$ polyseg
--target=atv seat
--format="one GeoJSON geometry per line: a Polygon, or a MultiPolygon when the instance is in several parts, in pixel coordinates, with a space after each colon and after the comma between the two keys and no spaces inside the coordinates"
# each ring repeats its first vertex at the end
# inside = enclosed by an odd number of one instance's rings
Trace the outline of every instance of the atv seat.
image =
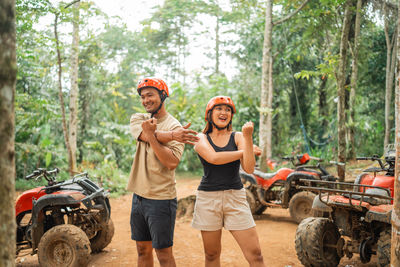
{"type": "Polygon", "coordinates": [[[253,173],[253,174],[266,180],[273,178],[276,174],[276,172],[272,173],[265,173],[255,169],[253,173]]]}

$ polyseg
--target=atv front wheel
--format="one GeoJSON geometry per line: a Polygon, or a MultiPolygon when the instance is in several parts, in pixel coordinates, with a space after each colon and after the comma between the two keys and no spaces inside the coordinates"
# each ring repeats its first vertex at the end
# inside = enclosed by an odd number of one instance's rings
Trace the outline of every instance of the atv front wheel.
{"type": "Polygon", "coordinates": [[[390,266],[391,252],[391,230],[390,228],[381,232],[378,241],[377,250],[378,262],[378,266],[383,267],[385,267],[390,266]]]}
{"type": "Polygon", "coordinates": [[[337,246],[340,236],[337,226],[333,222],[326,218],[319,218],[311,217],[306,219],[299,225],[298,230],[296,233],[296,251],[298,255],[299,260],[303,260],[299,255],[299,250],[301,255],[305,255],[308,265],[303,263],[305,266],[317,266],[334,267],[338,266],[341,257],[338,255],[337,246]],[[302,247],[297,244],[300,242],[302,247]],[[300,249],[304,250],[301,253],[300,249]]]}
{"type": "Polygon", "coordinates": [[[107,246],[111,241],[114,234],[114,227],[113,222],[110,218],[106,224],[105,223],[103,227],[101,230],[97,231],[97,233],[91,240],[90,238],[91,248],[92,252],[95,253],[99,252],[107,246]]]}
{"type": "Polygon", "coordinates": [[[305,242],[309,241],[307,237],[309,229],[310,222],[318,218],[308,217],[301,221],[297,228],[295,238],[295,248],[297,256],[299,260],[303,265],[307,267],[311,267],[312,265],[311,261],[308,254],[307,249],[310,246],[305,242]]]}
{"type": "Polygon", "coordinates": [[[307,191],[302,191],[297,193],[291,198],[291,199],[289,203],[289,211],[292,218],[296,223],[299,223],[304,219],[312,216],[312,206],[315,195],[315,194],[312,193],[307,191]]]}
{"type": "Polygon", "coordinates": [[[57,225],[49,230],[41,237],[38,249],[38,258],[40,266],[45,267],[80,267],[87,266],[90,258],[91,249],[89,240],[85,232],[75,225],[65,224],[63,225],[57,225]]]}

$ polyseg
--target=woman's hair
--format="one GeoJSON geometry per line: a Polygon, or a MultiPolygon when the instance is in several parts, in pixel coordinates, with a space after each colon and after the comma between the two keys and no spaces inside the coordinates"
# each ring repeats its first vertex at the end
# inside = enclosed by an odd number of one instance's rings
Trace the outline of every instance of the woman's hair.
{"type": "MultiPolygon", "coordinates": [[[[209,111],[207,114],[207,122],[202,132],[204,133],[202,134],[208,134],[212,132],[213,128],[213,124],[211,123],[212,119],[212,112],[214,108],[210,110],[209,111]]],[[[232,130],[232,120],[233,118],[232,109],[233,108],[229,107],[231,110],[231,115],[232,113],[231,120],[227,126],[227,130],[230,131],[232,130]]]]}

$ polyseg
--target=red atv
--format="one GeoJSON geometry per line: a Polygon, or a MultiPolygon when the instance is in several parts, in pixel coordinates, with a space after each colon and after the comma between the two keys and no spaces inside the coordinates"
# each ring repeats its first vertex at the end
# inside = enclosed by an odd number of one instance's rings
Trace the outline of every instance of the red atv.
{"type": "Polygon", "coordinates": [[[356,183],[334,183],[336,188],[328,188],[329,182],[318,181],[312,183],[326,184],[325,188],[316,186],[300,187],[300,189],[320,192],[313,202],[313,210],[318,217],[305,218],[299,225],[296,232],[295,246],[298,258],[306,266],[313,266],[336,267],[345,254],[350,259],[354,253],[358,254],[362,263],[366,263],[370,261],[372,255],[377,255],[378,266],[389,266],[390,262],[391,238],[391,220],[394,180],[394,166],[395,158],[393,149],[385,155],[385,164],[376,156],[365,158],[357,158],[364,160],[369,159],[378,161],[381,168],[371,168],[357,177],[356,183]],[[385,172],[384,176],[375,174],[380,172],[385,172]],[[373,176],[368,172],[374,172],[373,176]]]}
{"type": "Polygon", "coordinates": [[[289,208],[290,214],[293,220],[298,223],[305,218],[311,216],[311,209],[313,200],[315,196],[312,192],[300,190],[296,187],[305,184],[299,179],[322,180],[326,180],[333,181],[337,179],[332,176],[318,163],[316,166],[306,165],[310,160],[310,156],[306,153],[301,155],[282,158],[291,161],[296,169],[282,168],[273,173],[265,173],[256,169],[251,175],[240,170],[240,175],[245,186],[248,202],[253,214],[260,215],[268,207],[274,207],[289,208]]]}
{"type": "Polygon", "coordinates": [[[60,172],[57,168],[51,171],[43,169],[37,169],[25,179],[37,179],[43,177],[48,181],[47,186],[35,188],[24,192],[17,198],[15,207],[16,211],[17,235],[17,257],[21,250],[32,249],[31,255],[37,253],[40,266],[52,267],[57,266],[86,266],[89,261],[91,252],[99,252],[109,244],[114,234],[114,227],[110,215],[111,209],[108,197],[108,193],[90,180],[87,173],[78,174],[71,179],[63,182],[56,182],[56,175],[60,172]]]}

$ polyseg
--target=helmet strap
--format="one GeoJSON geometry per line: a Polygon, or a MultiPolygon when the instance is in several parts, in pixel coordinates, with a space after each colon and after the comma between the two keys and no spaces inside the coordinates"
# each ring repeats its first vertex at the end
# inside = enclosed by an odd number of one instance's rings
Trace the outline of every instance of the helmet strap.
{"type": "Polygon", "coordinates": [[[159,95],[160,95],[161,102],[159,106],[155,111],[151,113],[151,118],[153,118],[156,113],[157,115],[157,113],[161,108],[164,102],[167,97],[168,96],[164,93],[166,92],[159,91],[159,95]]]}

